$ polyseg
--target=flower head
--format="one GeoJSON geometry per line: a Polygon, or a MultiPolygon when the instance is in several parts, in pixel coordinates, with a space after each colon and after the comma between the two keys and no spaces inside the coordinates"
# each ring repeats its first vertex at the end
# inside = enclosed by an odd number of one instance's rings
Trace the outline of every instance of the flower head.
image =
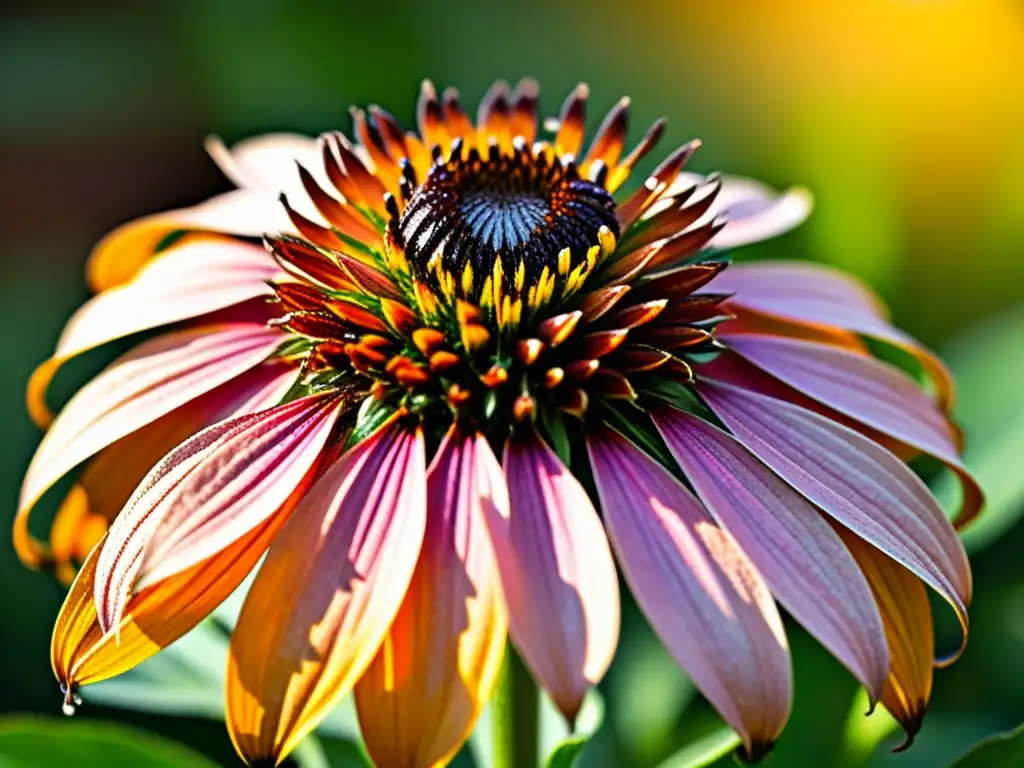
{"type": "Polygon", "coordinates": [[[116,338],[167,327],[120,358],[76,394],[50,426],[25,479],[14,538],[23,559],[69,576],[84,558],[53,635],[53,669],[71,700],[77,687],[125,671],[189,630],[227,596],[266,553],[231,640],[226,720],[239,753],[250,762],[279,761],[347,691],[354,691],[369,752],[382,765],[429,766],[449,759],[464,741],[494,686],[507,632],[534,675],[569,720],[612,660],[619,632],[618,567],[659,637],[755,757],[768,749],[789,716],[790,658],[777,600],[914,734],[930,694],[933,653],[927,584],[952,605],[965,629],[972,582],[964,550],[939,505],[905,462],[919,453],[937,457],[964,478],[963,522],[979,511],[981,493],[958,459],[958,434],[948,418],[952,383],[938,359],[889,324],[878,301],[855,280],[800,263],[730,266],[723,250],[779,233],[801,222],[810,207],[805,193],[776,194],[752,182],[683,173],[698,141],[675,150],[631,193],[619,191],[663,134],[660,121],[626,154],[628,100],[619,102],[584,146],[585,86],[571,92],[549,137],[538,135],[536,84],[493,86],[471,122],[454,92],[422,87],[415,134],[378,108],[354,112],[355,136],[270,137],[210,151],[240,189],[193,208],[126,224],[98,245],[88,268],[98,294],[71,319],[55,353],[30,382],[30,410],[46,424],[45,389],[63,361],[116,338]],[[85,468],[62,506],[48,547],[28,534],[27,514],[53,483],[85,461],[85,468]],[[865,337],[908,351],[922,371],[919,380],[872,355],[865,337]]]}

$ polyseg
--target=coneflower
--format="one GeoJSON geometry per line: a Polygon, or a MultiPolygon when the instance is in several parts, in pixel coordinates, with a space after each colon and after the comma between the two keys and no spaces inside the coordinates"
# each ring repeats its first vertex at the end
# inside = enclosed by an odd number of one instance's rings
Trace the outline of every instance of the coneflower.
{"type": "Polygon", "coordinates": [[[337,132],[313,140],[279,135],[210,150],[240,189],[199,206],[128,223],[98,245],[88,268],[97,295],[71,319],[58,347],[29,383],[30,411],[45,425],[47,384],[64,360],[121,337],[168,326],[120,358],[77,393],[51,424],[25,478],[14,538],[23,560],[77,576],[57,621],[51,656],[69,707],[79,686],[120,674],[175,640],[210,613],[266,555],[231,637],[226,722],[239,754],[250,763],[278,763],[342,696],[354,690],[367,750],[381,766],[442,765],[460,748],[493,690],[508,633],[530,671],[570,722],[613,658],[619,632],[618,567],[658,636],[756,759],[777,739],[791,708],[790,656],[776,601],[809,630],[914,736],[929,698],[934,657],[927,584],[950,603],[966,630],[972,580],[965,552],[940,506],[905,462],[921,453],[937,458],[963,477],[962,523],[979,511],[981,492],[960,464],[958,434],[948,418],[952,384],[939,360],[888,323],[883,307],[863,285],[825,268],[795,263],[730,266],[723,251],[795,227],[810,209],[806,193],[775,194],[753,182],[683,173],[698,141],[674,150],[635,191],[621,193],[633,169],[663,134],[660,121],[626,154],[628,100],[616,105],[584,147],[585,85],[572,91],[548,137],[538,135],[536,84],[492,87],[472,122],[454,92],[422,87],[415,134],[379,108],[353,112],[356,142],[337,132]],[[49,547],[28,534],[28,513],[52,484],[84,462],[84,470],[59,511],[49,547]],[[866,338],[910,352],[921,370],[920,381],[872,355],[866,338]]]}

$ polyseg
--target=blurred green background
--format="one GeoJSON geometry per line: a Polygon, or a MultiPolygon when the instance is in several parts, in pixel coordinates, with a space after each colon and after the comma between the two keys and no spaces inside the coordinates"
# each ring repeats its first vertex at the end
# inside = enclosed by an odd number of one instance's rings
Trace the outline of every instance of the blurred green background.
{"type": "MultiPolygon", "coordinates": [[[[65,319],[86,296],[81,267],[92,244],[113,226],[144,213],[193,203],[228,187],[200,147],[209,132],[231,140],[268,130],[317,131],[348,126],[347,105],[377,102],[410,124],[420,78],[458,86],[472,105],[494,78],[538,77],[546,114],[553,114],[575,81],[590,82],[592,123],[625,92],[633,97],[633,134],[663,114],[670,120],[665,149],[697,135],[705,142],[692,167],[754,176],[780,187],[798,183],[812,188],[818,205],[810,222],[784,238],[747,249],[743,258],[806,258],[838,265],[868,280],[888,301],[897,323],[947,355],[962,381],[960,415],[968,425],[969,455],[994,501],[983,525],[968,537],[977,574],[971,645],[960,663],[936,676],[934,703],[917,745],[907,754],[889,754],[898,737],[876,721],[862,721],[852,679],[799,629],[792,629],[797,689],[793,719],[768,764],[778,766],[945,766],[978,738],[1024,722],[1024,526],[1012,525],[1024,508],[1024,33],[1024,4],[1018,0],[750,0],[746,2],[467,0],[374,3],[265,0],[196,0],[132,3],[115,0],[39,0],[4,4],[0,17],[0,317],[5,349],[0,386],[0,505],[13,516],[20,477],[40,436],[23,411],[23,386],[32,368],[47,356],[65,319]]],[[[715,722],[634,611],[627,612],[622,647],[604,687],[608,713],[603,727],[583,755],[584,766],[655,766],[715,722]]],[[[0,548],[0,712],[57,714],[61,700],[47,663],[49,634],[63,591],[48,577],[27,572],[14,560],[5,526],[0,548]]],[[[91,704],[84,717],[124,721],[170,737],[225,765],[236,764],[223,725],[208,719],[142,714],[91,704]]]]}

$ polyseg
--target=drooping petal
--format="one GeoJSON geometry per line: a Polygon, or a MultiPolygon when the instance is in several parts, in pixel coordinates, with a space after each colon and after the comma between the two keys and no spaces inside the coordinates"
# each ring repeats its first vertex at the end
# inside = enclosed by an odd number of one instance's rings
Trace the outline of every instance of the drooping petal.
{"type": "Polygon", "coordinates": [[[298,234],[280,203],[276,192],[253,189],[241,189],[213,197],[194,207],[158,213],[129,222],[108,233],[94,248],[87,263],[86,273],[89,286],[97,292],[112,288],[129,281],[171,235],[180,232],[189,232],[261,238],[266,233],[298,234]]]}
{"type": "MultiPolygon", "coordinates": [[[[77,572],[73,564],[82,562],[149,471],[174,447],[208,426],[219,421],[269,408],[279,403],[296,378],[296,368],[283,360],[277,363],[260,365],[215,390],[178,408],[107,447],[89,460],[59,508],[51,529],[49,557],[42,544],[26,548],[52,561],[59,579],[69,585],[77,572]]],[[[16,537],[15,542],[21,556],[24,543],[16,537]]],[[[47,564],[33,559],[29,564],[36,566],[47,564]]]]}
{"type": "Polygon", "coordinates": [[[795,261],[734,265],[718,276],[708,287],[707,291],[735,293],[729,303],[758,313],[815,325],[833,327],[880,339],[906,350],[917,358],[938,388],[940,407],[947,408],[951,405],[953,386],[952,376],[941,360],[911,337],[887,322],[887,312],[879,300],[867,287],[848,275],[820,265],[795,261]]]}
{"type": "Polygon", "coordinates": [[[282,273],[268,253],[260,246],[230,239],[193,236],[185,239],[147,263],[131,281],[102,293],[84,304],[67,323],[52,357],[37,368],[30,380],[27,397],[29,411],[35,421],[44,429],[53,420],[45,400],[47,388],[61,366],[69,359],[119,338],[211,313],[259,297],[273,294],[267,282],[282,273]]]}
{"type": "Polygon", "coordinates": [[[75,580],[58,617],[51,644],[51,661],[55,675],[66,689],[101,681],[123,673],[174,642],[206,617],[237,588],[257,563],[307,487],[306,484],[292,495],[280,512],[218,554],[168,579],[145,588],[131,598],[117,627],[105,634],[100,627],[94,598],[96,567],[103,543],[93,549],[75,580]]]}
{"type": "Polygon", "coordinates": [[[508,508],[504,476],[485,438],[480,435],[461,436],[451,431],[439,449],[427,477],[427,521],[423,547],[406,597],[379,652],[354,689],[363,738],[377,765],[413,768],[446,764],[465,741],[492,690],[501,665],[507,627],[507,618],[494,555],[486,529],[484,505],[508,508]]]}
{"type": "Polygon", "coordinates": [[[801,493],[843,525],[905,567],[942,595],[956,610],[966,635],[966,607],[971,597],[971,572],[964,547],[929,489],[902,461],[877,443],[844,426],[797,405],[729,385],[705,380],[698,385],[698,391],[718,417],[756,456],[801,493]]]}
{"type": "Polygon", "coordinates": [[[39,446],[23,481],[15,525],[15,541],[23,545],[25,560],[46,559],[44,554],[35,550],[27,528],[29,512],[53,484],[83,461],[115,442],[193,400],[225,384],[265,360],[287,336],[261,325],[237,324],[192,329],[168,334],[143,343],[116,361],[84,387],[68,402],[39,446]]]}
{"type": "MultiPolygon", "coordinates": [[[[720,177],[721,188],[713,204],[704,217],[693,225],[698,227],[719,217],[726,221],[725,228],[712,239],[710,247],[723,249],[736,247],[778,236],[796,227],[808,217],[813,206],[813,197],[805,188],[795,187],[780,193],[761,183],[751,179],[727,175],[720,177]]],[[[683,172],[662,196],[663,198],[679,194],[693,186],[706,184],[708,179],[698,174],[683,172]]]]}
{"type": "Polygon", "coordinates": [[[964,499],[956,522],[962,526],[975,517],[983,504],[983,495],[975,480],[963,466],[958,455],[955,438],[945,417],[908,376],[893,366],[866,356],[854,354],[835,347],[795,339],[755,334],[722,335],[721,339],[733,350],[750,362],[802,393],[886,435],[935,457],[957,472],[962,481],[964,499]]]}
{"type": "Polygon", "coordinates": [[[296,162],[310,168],[319,165],[319,151],[316,138],[284,132],[266,134],[242,140],[228,148],[219,137],[211,136],[205,142],[206,150],[223,173],[238,187],[252,187],[276,194],[297,182],[296,162]]]}
{"type": "Polygon", "coordinates": [[[508,605],[511,636],[526,664],[567,719],[573,722],[586,691],[603,677],[617,646],[620,619],[618,586],[614,564],[602,524],[584,488],[536,433],[529,430],[507,442],[503,464],[508,484],[510,509],[489,508],[487,518],[508,605]]]}
{"type": "Polygon", "coordinates": [[[725,720],[738,731],[751,755],[763,754],[780,733],[789,715],[792,690],[790,659],[785,632],[769,588],[747,556],[711,518],[696,498],[664,469],[615,432],[605,429],[588,433],[587,446],[608,531],[627,582],[644,613],[667,648],[725,720]]]}
{"type": "Polygon", "coordinates": [[[181,572],[219,552],[266,522],[284,503],[318,463],[343,403],[330,394],[306,397],[262,412],[226,420],[198,433],[162,459],[147,476],[112,525],[97,565],[96,598],[100,625],[105,630],[117,624],[133,592],[181,572]]]}
{"type": "Polygon", "coordinates": [[[870,583],[882,615],[891,657],[891,671],[880,701],[905,729],[907,739],[900,749],[909,747],[920,728],[930,697],[933,673],[934,640],[931,609],[927,594],[921,580],[886,555],[847,531],[840,530],[840,534],[870,583]]]}
{"type": "Polygon", "coordinates": [[[669,448],[708,510],[747,552],[782,605],[855,675],[875,701],[881,694],[890,664],[882,621],[865,578],[834,530],[813,506],[755,458],[735,438],[694,415],[668,408],[653,413],[654,421],[669,448]]]}
{"type": "Polygon", "coordinates": [[[354,684],[375,656],[404,598],[422,545],[426,510],[425,451],[421,432],[392,423],[357,445],[323,473],[276,538],[244,604],[231,640],[227,690],[227,722],[232,739],[243,760],[274,762],[289,752],[354,684]]]}

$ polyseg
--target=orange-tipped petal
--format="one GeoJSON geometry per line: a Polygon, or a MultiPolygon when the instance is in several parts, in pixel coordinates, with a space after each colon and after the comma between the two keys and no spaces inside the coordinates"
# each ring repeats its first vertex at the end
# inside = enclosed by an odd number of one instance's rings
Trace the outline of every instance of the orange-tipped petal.
{"type": "Polygon", "coordinates": [[[287,336],[258,324],[239,324],[197,328],[168,334],[144,343],[120,358],[83,388],[71,399],[40,444],[23,481],[14,528],[14,540],[20,556],[29,563],[43,564],[48,558],[45,548],[33,540],[28,530],[28,516],[41,497],[52,485],[82,462],[113,443],[182,406],[224,385],[264,361],[287,336]]]}
{"type": "Polygon", "coordinates": [[[428,518],[423,548],[408,593],[381,649],[355,689],[362,734],[367,748],[378,765],[414,768],[446,764],[465,741],[494,686],[502,659],[508,622],[492,548],[485,528],[484,507],[491,504],[508,507],[503,473],[484,436],[462,436],[452,431],[442,444],[427,476],[428,518]]]}
{"type": "Polygon", "coordinates": [[[768,586],[737,543],[714,522],[698,500],[672,475],[624,438],[609,430],[594,430],[588,435],[587,446],[608,530],[628,584],[659,638],[723,717],[740,734],[751,757],[762,755],[773,743],[788,719],[792,692],[791,665],[784,628],[768,586]]]}
{"type": "Polygon", "coordinates": [[[620,620],[618,582],[609,546],[600,519],[583,487],[535,431],[527,430],[508,441],[503,464],[508,484],[510,508],[489,508],[488,521],[508,604],[511,636],[529,668],[570,723],[574,720],[586,691],[603,677],[617,646],[620,620]]]}
{"type": "Polygon", "coordinates": [[[906,733],[906,742],[898,750],[909,747],[921,726],[930,697],[933,675],[934,641],[931,606],[924,586],[919,578],[879,550],[869,545],[851,532],[840,530],[840,535],[857,561],[871,586],[882,615],[891,656],[890,673],[881,697],[881,703],[901,723],[906,733]]]}
{"type": "MultiPolygon", "coordinates": [[[[71,689],[122,674],[178,639],[206,617],[238,587],[259,560],[291,510],[283,508],[281,513],[213,557],[164,581],[149,586],[131,598],[117,627],[104,634],[100,627],[93,594],[97,562],[102,543],[93,550],[80,571],[60,611],[51,643],[51,661],[55,675],[65,689],[71,689]]],[[[296,493],[288,503],[293,506],[300,494],[296,493]]]]}
{"type": "Polygon", "coordinates": [[[273,764],[281,760],[355,683],[374,658],[405,596],[422,545],[426,514],[425,450],[421,431],[391,423],[350,450],[322,474],[276,538],[244,604],[230,643],[227,691],[227,724],[238,753],[248,762],[273,764]]]}
{"type": "Polygon", "coordinates": [[[329,395],[314,395],[254,414],[223,421],[199,433],[169,453],[152,469],[112,526],[97,563],[96,599],[101,627],[106,630],[117,624],[134,590],[168,578],[207,559],[265,523],[300,485],[318,462],[341,409],[342,401],[329,395]]]}
{"type": "Polygon", "coordinates": [[[91,349],[140,332],[194,318],[273,293],[267,282],[283,274],[263,247],[226,238],[215,238],[192,235],[184,239],[145,265],[131,281],[102,293],[86,303],[71,317],[62,333],[53,356],[39,367],[30,380],[27,399],[30,414],[39,426],[46,428],[53,419],[45,403],[46,391],[51,380],[66,361],[91,349]]]}
{"type": "Polygon", "coordinates": [[[62,503],[51,528],[50,552],[57,577],[69,585],[75,577],[76,563],[81,563],[106,531],[110,523],[126,504],[138,485],[161,458],[177,445],[211,424],[224,419],[257,411],[277,404],[294,382],[296,369],[284,361],[257,367],[214,391],[173,411],[107,447],[88,462],[62,503]]]}
{"type": "Polygon", "coordinates": [[[105,236],[91,252],[86,269],[88,285],[97,292],[121,285],[131,280],[142,266],[157,252],[157,248],[171,235],[180,232],[192,232],[261,237],[267,232],[291,233],[295,231],[278,199],[278,193],[244,188],[216,196],[194,207],[153,214],[122,225],[105,236]]]}

